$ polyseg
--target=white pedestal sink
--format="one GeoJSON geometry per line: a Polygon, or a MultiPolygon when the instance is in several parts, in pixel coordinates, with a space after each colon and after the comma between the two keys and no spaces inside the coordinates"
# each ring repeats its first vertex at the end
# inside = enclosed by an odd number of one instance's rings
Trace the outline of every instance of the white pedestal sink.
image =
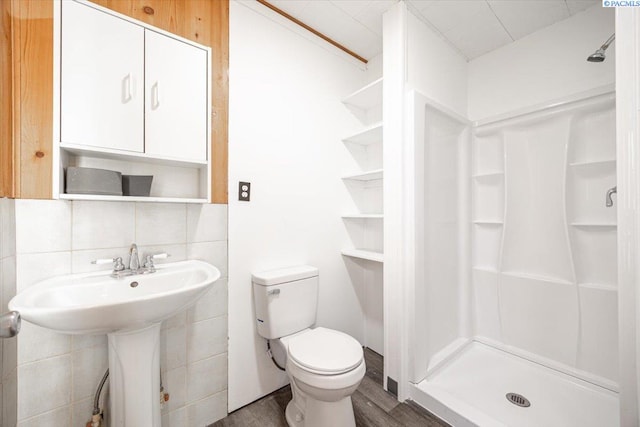
{"type": "Polygon", "coordinates": [[[59,332],[71,334],[107,334],[109,343],[109,359],[111,402],[110,415],[112,427],[160,427],[160,393],[159,376],[160,326],[162,321],[180,312],[196,302],[213,284],[220,276],[219,269],[207,263],[193,260],[159,265],[155,273],[144,275],[135,275],[117,279],[111,277],[109,272],[102,272],[62,276],[45,280],[23,291],[9,302],[9,308],[19,312],[24,320],[59,332]]]}

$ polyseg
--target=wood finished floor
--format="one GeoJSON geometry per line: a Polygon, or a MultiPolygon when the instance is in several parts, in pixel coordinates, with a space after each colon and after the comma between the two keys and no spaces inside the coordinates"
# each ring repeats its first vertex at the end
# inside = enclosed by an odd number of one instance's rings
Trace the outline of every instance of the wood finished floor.
{"type": "MultiPolygon", "coordinates": [[[[383,357],[365,347],[366,374],[357,391],[352,395],[352,399],[357,427],[448,427],[450,426],[413,402],[400,403],[383,389],[383,357]]],[[[211,425],[210,427],[287,427],[284,413],[286,406],[291,399],[291,388],[287,386],[230,414],[225,418],[211,425]]]]}

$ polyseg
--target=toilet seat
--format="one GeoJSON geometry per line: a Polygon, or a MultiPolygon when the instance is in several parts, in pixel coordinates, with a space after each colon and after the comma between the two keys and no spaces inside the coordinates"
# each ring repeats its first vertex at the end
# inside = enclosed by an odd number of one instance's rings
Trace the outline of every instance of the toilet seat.
{"type": "Polygon", "coordinates": [[[293,337],[288,341],[288,356],[301,368],[318,375],[339,375],[350,371],[361,365],[363,360],[363,351],[359,342],[352,337],[339,331],[319,327],[293,337]]]}

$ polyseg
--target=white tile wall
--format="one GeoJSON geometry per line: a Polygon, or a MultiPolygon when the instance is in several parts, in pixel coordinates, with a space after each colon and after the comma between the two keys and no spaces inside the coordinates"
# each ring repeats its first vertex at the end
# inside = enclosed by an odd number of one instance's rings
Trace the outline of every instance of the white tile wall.
{"type": "MultiPolygon", "coordinates": [[[[7,303],[16,294],[16,283],[15,279],[16,273],[16,225],[15,220],[14,201],[9,199],[0,199],[0,313],[7,311],[7,303]]],[[[15,426],[17,421],[17,338],[3,340],[0,346],[0,424],[4,426],[15,426]]]]}
{"type": "MultiPolygon", "coordinates": [[[[54,201],[16,200],[15,205],[15,227],[2,215],[0,258],[9,253],[13,264],[3,262],[0,271],[15,275],[19,291],[47,277],[110,268],[109,264],[97,266],[90,264],[91,260],[119,256],[126,258],[130,243],[137,243],[141,253],[167,252],[171,254],[168,262],[190,259],[201,259],[212,263],[220,269],[223,277],[195,306],[163,323],[161,334],[161,365],[164,387],[171,399],[162,407],[163,427],[202,427],[227,415],[227,205],[199,205],[78,201],[74,202],[54,201]],[[15,228],[15,245],[10,244],[15,228]]],[[[3,420],[2,425],[23,427],[37,425],[61,427],[82,426],[90,419],[93,394],[108,365],[106,336],[70,336],[59,334],[25,323],[16,344],[10,340],[3,343],[4,362],[2,389],[13,389],[13,393],[2,392],[5,408],[17,407],[17,413],[3,420]],[[16,402],[16,366],[18,390],[16,402]]],[[[15,286],[9,284],[6,292],[10,298],[15,294],[15,286]]]]}

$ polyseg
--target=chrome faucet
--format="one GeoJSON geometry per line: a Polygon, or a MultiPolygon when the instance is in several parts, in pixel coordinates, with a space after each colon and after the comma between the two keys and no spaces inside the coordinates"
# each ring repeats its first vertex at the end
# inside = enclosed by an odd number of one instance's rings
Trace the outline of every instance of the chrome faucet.
{"type": "Polygon", "coordinates": [[[136,244],[132,243],[129,253],[129,268],[133,273],[133,274],[137,273],[140,268],[140,262],[138,254],[138,249],[136,244]]]}
{"type": "Polygon", "coordinates": [[[156,268],[154,264],[154,260],[168,258],[170,255],[166,253],[162,253],[146,256],[144,265],[140,267],[140,260],[137,246],[134,242],[129,249],[129,265],[127,269],[121,257],[102,259],[98,259],[91,262],[93,264],[100,264],[113,263],[113,270],[110,277],[119,278],[140,274],[148,274],[156,272],[156,268]]]}
{"type": "Polygon", "coordinates": [[[607,191],[606,196],[606,207],[611,207],[613,206],[613,202],[612,195],[615,193],[617,193],[617,186],[614,186],[607,191]]]}

